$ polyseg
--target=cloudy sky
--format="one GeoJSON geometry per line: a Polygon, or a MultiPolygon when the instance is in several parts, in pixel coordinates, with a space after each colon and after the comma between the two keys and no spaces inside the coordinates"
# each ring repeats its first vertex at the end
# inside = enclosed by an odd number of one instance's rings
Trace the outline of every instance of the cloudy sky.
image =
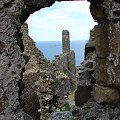
{"type": "Polygon", "coordinates": [[[29,26],[29,32],[30,36],[35,40],[33,41],[61,41],[61,36],[62,30],[69,30],[70,32],[70,39],[73,40],[88,40],[89,36],[89,30],[93,28],[95,24],[93,19],[89,11],[89,2],[83,1],[71,1],[67,2],[57,2],[50,7],[44,8],[33,14],[28,18],[27,22],[29,26]]]}

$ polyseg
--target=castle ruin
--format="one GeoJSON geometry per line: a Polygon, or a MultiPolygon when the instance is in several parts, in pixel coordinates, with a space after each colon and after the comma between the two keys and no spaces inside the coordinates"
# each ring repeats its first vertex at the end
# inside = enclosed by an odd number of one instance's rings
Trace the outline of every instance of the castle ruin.
{"type": "Polygon", "coordinates": [[[75,62],[75,52],[72,50],[70,50],[70,34],[68,30],[63,30],[62,33],[62,54],[58,55],[55,56],[55,61],[54,59],[53,63],[56,63],[58,67],[58,68],[61,72],[66,71],[67,73],[71,73],[75,75],[76,71],[75,62]]]}
{"type": "MultiPolygon", "coordinates": [[[[89,105],[88,102],[88,107],[84,107],[83,109],[85,112],[81,111],[82,119],[106,119],[104,120],[116,119],[116,120],[120,118],[120,107],[116,108],[116,104],[120,102],[120,73],[120,41],[119,43],[120,37],[120,0],[86,0],[90,2],[90,11],[92,16],[94,20],[98,22],[95,32],[96,44],[96,53],[97,59],[95,59],[96,65],[95,69],[96,75],[94,83],[92,83],[94,87],[93,101],[97,101],[89,105]],[[99,114],[101,110],[100,104],[96,107],[96,103],[104,103],[102,108],[105,108],[101,115],[99,114]],[[107,110],[105,103],[115,105],[115,106],[110,106],[107,110]],[[89,109],[92,104],[93,108],[89,109]],[[95,110],[95,112],[92,111],[95,110]]],[[[23,50],[23,45],[21,45],[22,41],[21,36],[19,33],[20,29],[23,24],[27,19],[29,15],[40,9],[51,6],[56,0],[0,0],[0,120],[24,120],[27,116],[25,112],[21,109],[20,104],[18,90],[19,92],[20,88],[17,84],[21,81],[23,74],[23,68],[25,67],[25,63],[28,62],[24,59],[23,50]]],[[[67,55],[64,62],[68,61],[66,60],[67,55]]],[[[60,0],[58,1],[64,1],[60,0]]]]}
{"type": "Polygon", "coordinates": [[[68,30],[63,30],[62,33],[62,52],[65,53],[70,53],[70,35],[68,30]]]}

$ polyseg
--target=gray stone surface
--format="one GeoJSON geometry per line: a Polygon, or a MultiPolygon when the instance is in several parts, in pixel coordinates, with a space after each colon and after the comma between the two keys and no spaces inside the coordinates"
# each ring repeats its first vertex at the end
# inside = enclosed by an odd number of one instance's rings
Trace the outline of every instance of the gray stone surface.
{"type": "Polygon", "coordinates": [[[62,45],[63,53],[70,53],[70,38],[69,31],[67,30],[63,30],[62,33],[62,45]]]}
{"type": "Polygon", "coordinates": [[[36,81],[38,81],[40,78],[40,74],[43,74],[39,72],[42,70],[40,69],[45,69],[47,65],[48,68],[47,61],[47,59],[45,58],[43,54],[35,45],[35,43],[31,37],[29,36],[28,27],[27,23],[24,23],[22,27],[21,28],[20,34],[21,33],[23,34],[22,37],[24,48],[24,56],[30,57],[29,58],[28,60],[24,59],[26,60],[24,68],[23,76],[22,81],[24,85],[24,88],[21,94],[20,95],[20,104],[23,111],[24,111],[35,119],[39,119],[40,115],[38,112],[39,106],[40,108],[39,100],[36,93],[32,87],[36,81]],[[41,63],[42,61],[42,65],[41,63]]]}
{"type": "MultiPolygon", "coordinates": [[[[63,66],[61,65],[64,59],[59,59],[59,56],[56,56],[56,67],[54,64],[54,66],[46,59],[41,51],[36,48],[34,41],[30,37],[28,31],[28,26],[25,22],[21,29],[22,38],[24,47],[24,51],[25,64],[26,62],[24,69],[22,82],[24,86],[24,88],[19,96],[20,96],[20,105],[23,111],[24,111],[31,116],[36,120],[40,118],[40,114],[41,112],[41,117],[42,120],[45,119],[45,120],[47,119],[43,117],[47,114],[49,114],[47,116],[58,106],[59,106],[60,101],[64,102],[64,96],[68,96],[71,90],[70,76],[68,77],[64,72],[62,69],[63,66]],[[41,111],[39,114],[38,110],[42,109],[41,110],[41,111]],[[29,56],[29,60],[26,60],[28,58],[29,56]],[[58,64],[60,67],[57,66],[58,64]]],[[[64,63],[65,64],[69,63],[68,62],[64,63]]],[[[69,60],[68,57],[67,60],[69,60]]]]}
{"type": "Polygon", "coordinates": [[[91,100],[92,101],[89,101],[79,108],[74,107],[76,108],[74,108],[72,114],[73,112],[74,120],[119,120],[120,118],[120,113],[119,115],[120,111],[120,106],[119,104],[115,105],[106,105],[98,104],[98,103],[91,100]]]}
{"type": "Polygon", "coordinates": [[[19,105],[19,99],[18,92],[20,88],[18,86],[19,81],[20,81],[22,76],[22,72],[25,62],[23,58],[22,51],[21,51],[23,46],[20,46],[18,41],[20,40],[21,42],[21,39],[18,34],[22,23],[26,20],[30,13],[32,13],[39,8],[40,8],[51,5],[51,4],[55,2],[56,1],[48,1],[47,0],[48,4],[42,4],[47,1],[37,1],[39,0],[31,1],[33,0],[23,2],[23,0],[1,0],[0,3],[0,50],[1,48],[0,55],[0,100],[0,119],[7,120],[20,120],[24,119],[21,111],[19,105]],[[31,5],[37,7],[30,7],[31,5]],[[31,8],[32,8],[32,10],[28,9],[31,8]]]}
{"type": "Polygon", "coordinates": [[[115,103],[120,101],[120,97],[119,92],[118,90],[106,87],[101,86],[99,85],[95,85],[95,90],[94,99],[99,103],[109,103],[107,104],[112,103],[110,104],[114,103],[115,105],[115,103]]]}
{"type": "Polygon", "coordinates": [[[62,111],[64,112],[56,112],[52,113],[49,119],[47,120],[71,120],[73,117],[71,112],[67,111],[62,111]]]}
{"type": "Polygon", "coordinates": [[[90,87],[85,85],[86,86],[80,86],[80,84],[77,88],[77,90],[75,92],[75,105],[80,107],[82,105],[88,101],[91,97],[91,88],[90,87]]]}

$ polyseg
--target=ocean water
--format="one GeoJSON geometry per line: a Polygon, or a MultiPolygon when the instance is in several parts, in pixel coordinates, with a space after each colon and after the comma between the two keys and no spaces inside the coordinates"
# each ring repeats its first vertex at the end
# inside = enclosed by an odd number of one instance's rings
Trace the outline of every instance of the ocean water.
{"type": "MultiPolygon", "coordinates": [[[[46,58],[52,61],[53,60],[55,55],[60,55],[62,52],[62,41],[39,41],[41,42],[36,42],[36,46],[41,50],[46,58]]],[[[77,41],[73,40],[73,42],[71,39],[70,47],[71,45],[71,50],[74,50],[75,52],[76,62],[76,66],[80,66],[81,63],[84,59],[84,55],[85,43],[88,41],[84,40],[78,40],[80,41],[76,40],[77,41]]]]}

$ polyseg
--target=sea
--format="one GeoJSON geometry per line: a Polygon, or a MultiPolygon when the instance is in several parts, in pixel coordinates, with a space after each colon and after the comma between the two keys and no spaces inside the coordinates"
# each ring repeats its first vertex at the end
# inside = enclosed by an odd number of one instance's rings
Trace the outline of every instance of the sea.
{"type": "MultiPolygon", "coordinates": [[[[54,56],[56,55],[60,55],[62,52],[62,41],[38,41],[40,42],[36,42],[36,45],[39,50],[41,50],[46,58],[51,61],[54,60],[54,56]]],[[[87,41],[88,40],[71,40],[70,45],[72,51],[73,49],[75,53],[76,65],[76,66],[80,66],[81,62],[83,62],[84,58],[85,45],[87,41]]]]}

